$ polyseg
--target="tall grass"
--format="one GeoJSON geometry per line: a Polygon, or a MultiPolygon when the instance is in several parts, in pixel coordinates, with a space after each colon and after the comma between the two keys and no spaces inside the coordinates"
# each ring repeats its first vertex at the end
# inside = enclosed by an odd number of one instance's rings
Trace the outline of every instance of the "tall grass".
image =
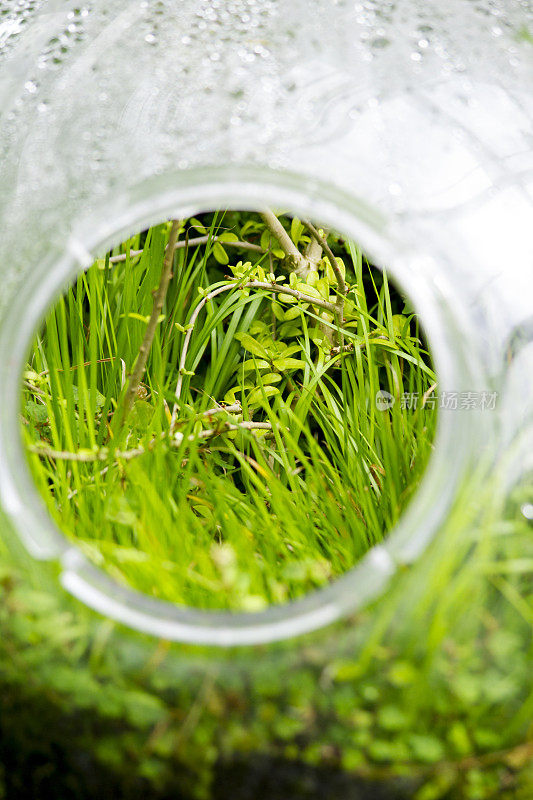
{"type": "MultiPolygon", "coordinates": [[[[55,521],[94,560],[121,581],[154,596],[194,606],[254,610],[298,597],[344,572],[391,529],[414,492],[430,455],[437,412],[429,401],[435,377],[417,320],[383,274],[366,262],[357,246],[332,233],[328,240],[336,256],[343,258],[350,287],[343,325],[344,348],[332,348],[331,338],[338,333],[335,321],[319,307],[261,289],[242,289],[243,282],[273,273],[289,285],[284,259],[254,213],[211,213],[183,224],[182,240],[202,236],[206,241],[177,249],[171,281],[134,406],[121,429],[117,421],[128,381],[145,334],[170,230],[166,222],[128,240],[80,275],[49,313],[31,348],[23,390],[22,425],[30,469],[55,521]],[[217,287],[222,292],[205,303],[191,332],[178,402],[175,393],[189,320],[198,304],[217,287]],[[393,404],[382,411],[375,403],[379,390],[389,391],[393,404]],[[263,252],[239,250],[238,239],[263,247],[263,252]],[[404,402],[406,393],[419,399],[415,408],[404,402]]],[[[301,248],[308,242],[300,226],[284,216],[283,222],[301,248]]],[[[321,264],[307,291],[312,294],[318,275],[324,285],[326,267],[321,264]]]]}

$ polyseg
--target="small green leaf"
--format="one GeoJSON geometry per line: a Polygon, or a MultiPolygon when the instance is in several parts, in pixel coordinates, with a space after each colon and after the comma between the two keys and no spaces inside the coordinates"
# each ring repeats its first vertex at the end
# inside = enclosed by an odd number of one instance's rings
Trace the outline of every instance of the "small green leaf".
{"type": "MultiPolygon", "coordinates": [[[[331,284],[335,284],[336,286],[337,281],[335,273],[328,259],[326,262],[326,273],[327,277],[331,284]]],[[[343,279],[345,279],[346,273],[346,269],[343,260],[339,257],[335,257],[341,274],[343,279]]]]}
{"type": "Polygon", "coordinates": [[[215,241],[213,248],[213,254],[215,258],[220,264],[225,265],[229,263],[229,258],[225,250],[222,246],[219,241],[215,241]]]}
{"type": "Polygon", "coordinates": [[[147,316],[142,315],[136,312],[131,312],[127,314],[121,314],[119,318],[126,318],[126,317],[140,321],[145,323],[148,322],[149,317],[147,316]]]}
{"type": "Polygon", "coordinates": [[[240,395],[240,391],[241,387],[237,386],[228,391],[224,396],[224,403],[233,405],[237,402],[236,395],[238,391],[240,395]]]}
{"type": "Polygon", "coordinates": [[[184,334],[185,333],[189,330],[193,328],[193,325],[189,324],[187,324],[184,326],[177,322],[174,323],[178,331],[184,334]]]}
{"type": "Polygon", "coordinates": [[[268,359],[269,355],[265,347],[248,333],[238,332],[235,337],[247,351],[264,359],[268,359]]]}
{"type": "Polygon", "coordinates": [[[265,395],[267,398],[279,393],[279,389],[277,387],[269,385],[264,386],[255,388],[250,394],[248,398],[249,405],[259,403],[264,399],[265,395]]]}
{"type": "Polygon", "coordinates": [[[321,297],[326,300],[329,300],[329,281],[325,278],[320,278],[320,280],[316,283],[316,287],[320,293],[321,297]]]}
{"type": "Polygon", "coordinates": [[[278,321],[283,321],[285,312],[284,312],[282,307],[279,302],[273,300],[272,304],[272,308],[274,315],[278,321]]]}
{"type": "Polygon", "coordinates": [[[260,228],[260,224],[254,220],[247,220],[241,228],[241,237],[245,237],[248,232],[257,232],[260,228]]]}
{"type": "Polygon", "coordinates": [[[287,321],[293,320],[300,317],[302,313],[302,306],[293,306],[287,310],[284,314],[283,319],[287,321]]]}
{"type": "Polygon", "coordinates": [[[298,302],[297,298],[291,295],[284,294],[280,294],[279,296],[279,300],[286,303],[294,304],[298,302]]]}
{"type": "Polygon", "coordinates": [[[263,359],[256,359],[255,361],[252,359],[247,359],[240,364],[238,368],[240,372],[240,370],[248,371],[257,369],[258,370],[269,368],[270,366],[269,362],[263,359]]]}
{"type": "Polygon", "coordinates": [[[275,240],[269,229],[265,228],[261,236],[260,245],[263,250],[267,250],[274,244],[275,240]]]}
{"type": "Polygon", "coordinates": [[[398,706],[392,705],[386,705],[378,710],[377,717],[378,725],[383,729],[389,731],[399,731],[408,728],[409,724],[409,720],[406,714],[398,706]]]}
{"type": "Polygon", "coordinates": [[[190,225],[197,230],[200,234],[205,235],[207,234],[207,230],[203,224],[196,218],[193,217],[189,219],[189,221],[190,225]]]}
{"type": "MultiPolygon", "coordinates": [[[[140,321],[147,324],[151,316],[149,315],[144,316],[136,312],[131,312],[126,315],[123,314],[119,316],[122,318],[126,317],[140,321]]],[[[162,322],[165,318],[164,314],[158,315],[158,323],[162,322]]]]}
{"type": "Polygon", "coordinates": [[[304,225],[298,218],[294,217],[291,221],[291,237],[294,243],[298,245],[302,234],[304,230],[304,225]]]}
{"type": "Polygon", "coordinates": [[[417,681],[420,677],[418,672],[414,666],[408,661],[396,661],[389,669],[387,676],[391,684],[398,687],[403,687],[411,685],[417,681]]]}
{"type": "Polygon", "coordinates": [[[410,335],[410,328],[409,319],[401,314],[395,314],[392,318],[394,332],[396,336],[403,339],[410,335]]]}
{"type": "Polygon", "coordinates": [[[236,234],[231,231],[224,231],[217,237],[219,242],[234,242],[239,241],[239,240],[236,234]]]}
{"type": "Polygon", "coordinates": [[[443,746],[439,739],[434,736],[427,734],[410,734],[409,739],[410,746],[415,758],[420,761],[427,763],[434,763],[443,759],[445,754],[443,746]]]}
{"type": "Polygon", "coordinates": [[[249,328],[249,332],[251,335],[262,334],[268,334],[269,327],[265,321],[261,320],[254,320],[249,328]]]}
{"type": "Polygon", "coordinates": [[[472,746],[470,740],[467,730],[463,722],[456,720],[449,729],[448,734],[448,739],[455,751],[459,756],[464,757],[470,754],[472,750],[472,746]]]}
{"type": "Polygon", "coordinates": [[[280,371],[285,371],[304,368],[304,364],[301,360],[293,358],[288,358],[284,357],[282,358],[276,359],[273,363],[274,368],[280,371]]]}
{"type": "Polygon", "coordinates": [[[301,292],[301,293],[314,298],[319,299],[323,299],[321,295],[319,290],[314,286],[303,282],[299,282],[296,286],[297,291],[301,292]]]}
{"type": "Polygon", "coordinates": [[[292,355],[298,352],[302,352],[303,347],[299,344],[289,346],[285,345],[282,352],[280,353],[283,357],[287,357],[292,355]]]}
{"type": "Polygon", "coordinates": [[[361,665],[357,662],[346,659],[340,659],[332,663],[330,668],[333,679],[338,682],[351,682],[360,678],[362,670],[361,665]]]}
{"type": "Polygon", "coordinates": [[[296,325],[291,321],[283,323],[279,330],[279,336],[282,338],[288,338],[296,336],[301,336],[302,332],[301,327],[296,325]]]}

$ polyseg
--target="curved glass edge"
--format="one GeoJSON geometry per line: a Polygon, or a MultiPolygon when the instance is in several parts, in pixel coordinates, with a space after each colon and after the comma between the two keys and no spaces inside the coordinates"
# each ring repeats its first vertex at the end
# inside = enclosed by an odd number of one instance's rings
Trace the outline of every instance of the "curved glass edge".
{"type": "Polygon", "coordinates": [[[0,352],[10,354],[2,363],[0,438],[0,501],[15,530],[35,559],[60,559],[63,587],[93,609],[132,628],[173,640],[194,644],[224,646],[261,644],[292,637],[329,625],[370,602],[384,590],[400,564],[416,560],[439,530],[467,469],[475,441],[486,435],[479,417],[473,422],[460,412],[441,412],[433,456],[413,501],[383,545],[375,546],[348,574],[301,600],[254,614],[236,614],[188,609],[159,601],[119,586],[87,561],[51,521],[34,486],[25,461],[17,422],[20,379],[26,353],[40,319],[70,278],[93,261],[90,252],[100,252],[133,230],[168,216],[192,214],[203,208],[219,205],[256,208],[278,204],[330,224],[357,240],[376,263],[387,264],[389,272],[417,307],[430,341],[441,385],[460,391],[482,374],[481,362],[463,352],[465,325],[452,298],[443,297],[434,281],[430,257],[409,252],[387,227],[385,218],[356,198],[343,196],[324,185],[303,183],[297,176],[279,175],[268,171],[250,176],[232,171],[230,175],[192,174],[175,185],[170,175],[140,187],[137,197],[123,197],[75,227],[66,251],[35,268],[37,293],[28,285],[17,297],[1,330],[0,352]]]}

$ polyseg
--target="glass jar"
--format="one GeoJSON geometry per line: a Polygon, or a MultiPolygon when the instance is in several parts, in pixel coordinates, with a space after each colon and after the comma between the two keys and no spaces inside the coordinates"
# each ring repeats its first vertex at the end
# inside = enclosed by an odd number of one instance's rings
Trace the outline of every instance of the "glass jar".
{"type": "Polygon", "coordinates": [[[246,646],[247,669],[254,669],[253,647],[288,639],[292,650],[307,642],[359,641],[352,615],[389,591],[401,597],[407,566],[424,559],[430,542],[454,543],[470,532],[487,485],[491,502],[501,504],[513,485],[533,467],[533,153],[531,145],[531,40],[526,5],[454,0],[431,12],[426,2],[281,2],[274,0],[147,2],[95,0],[87,6],[31,0],[6,9],[0,20],[1,99],[0,142],[0,515],[2,531],[21,559],[37,560],[52,592],[56,581],[87,606],[136,631],[178,642],[218,647],[246,646]],[[173,606],[124,589],[94,567],[52,524],[29,476],[18,428],[21,377],[28,347],[43,316],[69,280],[92,263],[94,257],[132,233],[169,216],[185,216],[214,207],[261,208],[270,204],[325,222],[357,240],[376,264],[384,265],[418,310],[433,350],[441,394],[450,398],[441,410],[435,452],[416,498],[384,543],[374,547],[349,574],[303,600],[255,614],[208,613],[173,606]]]}

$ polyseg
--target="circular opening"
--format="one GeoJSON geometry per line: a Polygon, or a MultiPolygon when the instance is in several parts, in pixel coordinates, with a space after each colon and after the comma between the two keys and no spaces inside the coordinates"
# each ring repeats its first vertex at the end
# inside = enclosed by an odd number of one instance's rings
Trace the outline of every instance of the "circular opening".
{"type": "MultiPolygon", "coordinates": [[[[5,455],[2,466],[2,503],[20,536],[35,557],[61,559],[63,586],[90,606],[133,627],[170,639],[217,645],[253,644],[289,637],[320,627],[352,611],[380,593],[395,570],[395,562],[414,559],[426,547],[449,504],[467,447],[466,428],[455,438],[461,421],[458,414],[453,421],[444,413],[440,414],[437,451],[424,482],[424,490],[419,492],[384,545],[374,545],[357,565],[344,576],[298,600],[253,613],[206,612],[154,599],[119,584],[97,568],[62,536],[46,514],[24,465],[22,443],[13,423],[20,412],[20,393],[14,386],[14,377],[20,378],[37,321],[42,320],[68,278],[93,261],[86,251],[101,252],[126,236],[106,231],[102,216],[93,230],[100,232],[95,241],[83,234],[69,242],[66,257],[41,265],[39,293],[29,287],[19,295],[11,310],[11,321],[17,320],[18,327],[4,325],[2,348],[11,355],[4,368],[2,425],[0,431],[2,451],[5,455]],[[455,457],[456,472],[449,476],[447,460],[452,452],[455,457]]],[[[448,317],[444,320],[433,295],[435,287],[429,286],[422,272],[417,272],[416,259],[407,264],[405,254],[389,262],[418,307],[423,308],[435,358],[441,379],[448,385],[460,386],[462,362],[458,351],[451,357],[448,317]]],[[[160,216],[170,217],[169,209],[180,208],[183,219],[196,209],[206,207],[205,196],[217,198],[231,207],[259,205],[257,183],[247,189],[244,181],[238,189],[221,185],[216,192],[207,180],[196,193],[196,200],[184,199],[174,190],[160,198],[160,216]]],[[[324,190],[319,204],[285,188],[286,207],[293,206],[303,218],[310,211],[326,225],[339,221],[338,228],[356,236],[360,232],[361,207],[348,209],[336,198],[333,203],[324,190]]],[[[152,221],[155,215],[146,213],[146,201],[137,208],[117,215],[118,223],[115,230],[132,230],[132,220],[152,221]]],[[[370,227],[364,226],[368,241],[380,243],[380,234],[370,227]]],[[[386,246],[374,248],[382,264],[391,251],[386,246]]],[[[265,184],[262,202],[270,200],[274,190],[265,184]]],[[[378,404],[388,397],[377,396],[378,404]]]]}
{"type": "Polygon", "coordinates": [[[88,559],[123,585],[166,601],[195,608],[253,611],[300,598],[347,572],[392,529],[417,487],[431,452],[437,412],[435,372],[416,316],[403,295],[365,259],[355,243],[334,232],[287,214],[226,210],[162,223],[127,239],[91,265],[53,306],[32,345],[24,374],[21,416],[24,440],[32,474],[55,522],[88,559]]]}

